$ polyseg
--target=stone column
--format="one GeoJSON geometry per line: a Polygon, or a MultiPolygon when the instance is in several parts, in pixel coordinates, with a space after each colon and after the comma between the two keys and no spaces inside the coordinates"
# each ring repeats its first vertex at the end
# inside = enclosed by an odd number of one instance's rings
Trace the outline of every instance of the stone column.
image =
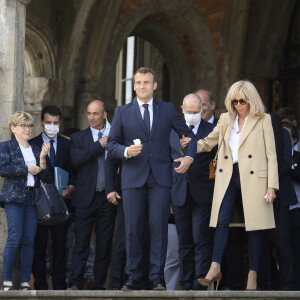
{"type": "MultiPolygon", "coordinates": [[[[25,44],[25,34],[26,6],[31,0],[0,0],[0,110],[1,114],[0,123],[0,141],[7,140],[11,138],[10,130],[7,127],[7,120],[14,111],[23,109],[24,66],[25,44]]],[[[2,271],[3,259],[3,252],[7,235],[7,230],[5,214],[3,209],[0,209],[0,268],[2,271]]],[[[0,272],[0,282],[2,285],[2,272],[0,272]]],[[[2,187],[2,183],[0,180],[0,184],[2,187]]]]}
{"type": "Polygon", "coordinates": [[[222,41],[223,51],[222,57],[221,82],[221,89],[220,94],[219,103],[218,107],[222,107],[227,91],[231,84],[240,79],[244,52],[244,47],[246,36],[247,30],[247,26],[249,11],[250,0],[233,0],[229,2],[228,11],[226,19],[226,25],[225,30],[222,41]]]}

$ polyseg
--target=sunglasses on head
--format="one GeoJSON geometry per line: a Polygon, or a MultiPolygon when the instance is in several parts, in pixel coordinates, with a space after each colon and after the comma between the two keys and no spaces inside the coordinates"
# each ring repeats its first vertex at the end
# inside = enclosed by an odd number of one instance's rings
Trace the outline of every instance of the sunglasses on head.
{"type": "Polygon", "coordinates": [[[241,105],[245,105],[247,102],[248,101],[244,99],[236,100],[238,99],[235,99],[231,100],[231,102],[235,107],[239,102],[241,105]]]}

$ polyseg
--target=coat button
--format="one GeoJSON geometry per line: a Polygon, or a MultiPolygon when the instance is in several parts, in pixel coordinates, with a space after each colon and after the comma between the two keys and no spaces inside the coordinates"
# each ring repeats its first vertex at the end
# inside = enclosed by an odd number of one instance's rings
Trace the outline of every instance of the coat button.
{"type": "Polygon", "coordinates": [[[150,139],[149,144],[151,144],[152,143],[150,139]]]}
{"type": "Polygon", "coordinates": [[[149,154],[149,157],[152,157],[152,154],[149,154]]]}
{"type": "Polygon", "coordinates": [[[250,174],[254,174],[254,171],[250,171],[250,174]]]}
{"type": "Polygon", "coordinates": [[[252,158],[252,155],[248,155],[248,158],[252,158]]]}
{"type": "Polygon", "coordinates": [[[228,159],[228,156],[224,156],[225,159],[228,159]]]}
{"type": "Polygon", "coordinates": [[[219,172],[223,172],[223,170],[221,169],[219,169],[219,172]]]}

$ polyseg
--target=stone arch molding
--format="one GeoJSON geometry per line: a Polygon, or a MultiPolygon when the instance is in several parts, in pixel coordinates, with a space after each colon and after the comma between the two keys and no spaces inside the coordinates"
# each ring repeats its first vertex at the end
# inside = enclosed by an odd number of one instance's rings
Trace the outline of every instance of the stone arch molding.
{"type": "MultiPolygon", "coordinates": [[[[94,86],[96,90],[95,93],[104,98],[110,99],[114,99],[115,66],[121,49],[126,40],[135,30],[146,39],[151,40],[150,34],[147,35],[145,22],[145,31],[143,32],[138,28],[146,18],[159,13],[163,13],[175,15],[184,26],[191,36],[193,41],[193,49],[196,56],[194,69],[195,69],[194,77],[191,81],[194,89],[201,79],[215,76],[216,56],[216,52],[211,33],[204,18],[198,10],[193,6],[193,2],[189,0],[183,1],[175,0],[177,1],[152,0],[134,12],[120,30],[110,46],[109,56],[106,57],[105,64],[101,63],[100,73],[96,74],[82,74],[83,78],[93,78],[93,83],[89,84],[89,87],[94,86]]],[[[161,39],[155,42],[160,42],[161,48],[165,47],[170,50],[175,58],[176,46],[172,49],[166,45],[166,40],[161,39]]],[[[89,66],[94,64],[94,62],[89,62],[87,56],[84,70],[92,70],[89,66]]],[[[191,70],[192,66],[189,60],[188,65],[184,65],[187,70],[191,70]]],[[[180,66],[178,72],[184,73],[183,66],[180,66]]],[[[93,32],[90,36],[92,37],[97,35],[97,32],[93,32]]],[[[167,30],[161,25],[162,32],[167,30]]],[[[175,39],[174,32],[171,38],[175,39]]],[[[93,51],[101,51],[94,48],[93,51]]],[[[172,62],[177,65],[178,61],[172,62]]],[[[85,93],[84,89],[81,93],[85,93]]],[[[187,52],[184,56],[187,57],[187,52]]],[[[183,86],[182,90],[186,89],[183,86]]],[[[180,43],[178,39],[178,44],[180,43]]]]}

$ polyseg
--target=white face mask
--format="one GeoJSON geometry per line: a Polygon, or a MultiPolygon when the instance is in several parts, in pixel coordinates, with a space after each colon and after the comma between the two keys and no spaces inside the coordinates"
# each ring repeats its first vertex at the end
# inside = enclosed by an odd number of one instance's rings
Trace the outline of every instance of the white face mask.
{"type": "Polygon", "coordinates": [[[184,117],[187,124],[188,123],[190,125],[196,126],[194,125],[198,124],[201,119],[201,115],[202,109],[201,110],[199,113],[194,114],[188,113],[184,113],[184,117]]]}
{"type": "Polygon", "coordinates": [[[59,132],[59,127],[58,125],[50,124],[44,124],[44,130],[46,134],[49,138],[54,138],[59,132]]]}

